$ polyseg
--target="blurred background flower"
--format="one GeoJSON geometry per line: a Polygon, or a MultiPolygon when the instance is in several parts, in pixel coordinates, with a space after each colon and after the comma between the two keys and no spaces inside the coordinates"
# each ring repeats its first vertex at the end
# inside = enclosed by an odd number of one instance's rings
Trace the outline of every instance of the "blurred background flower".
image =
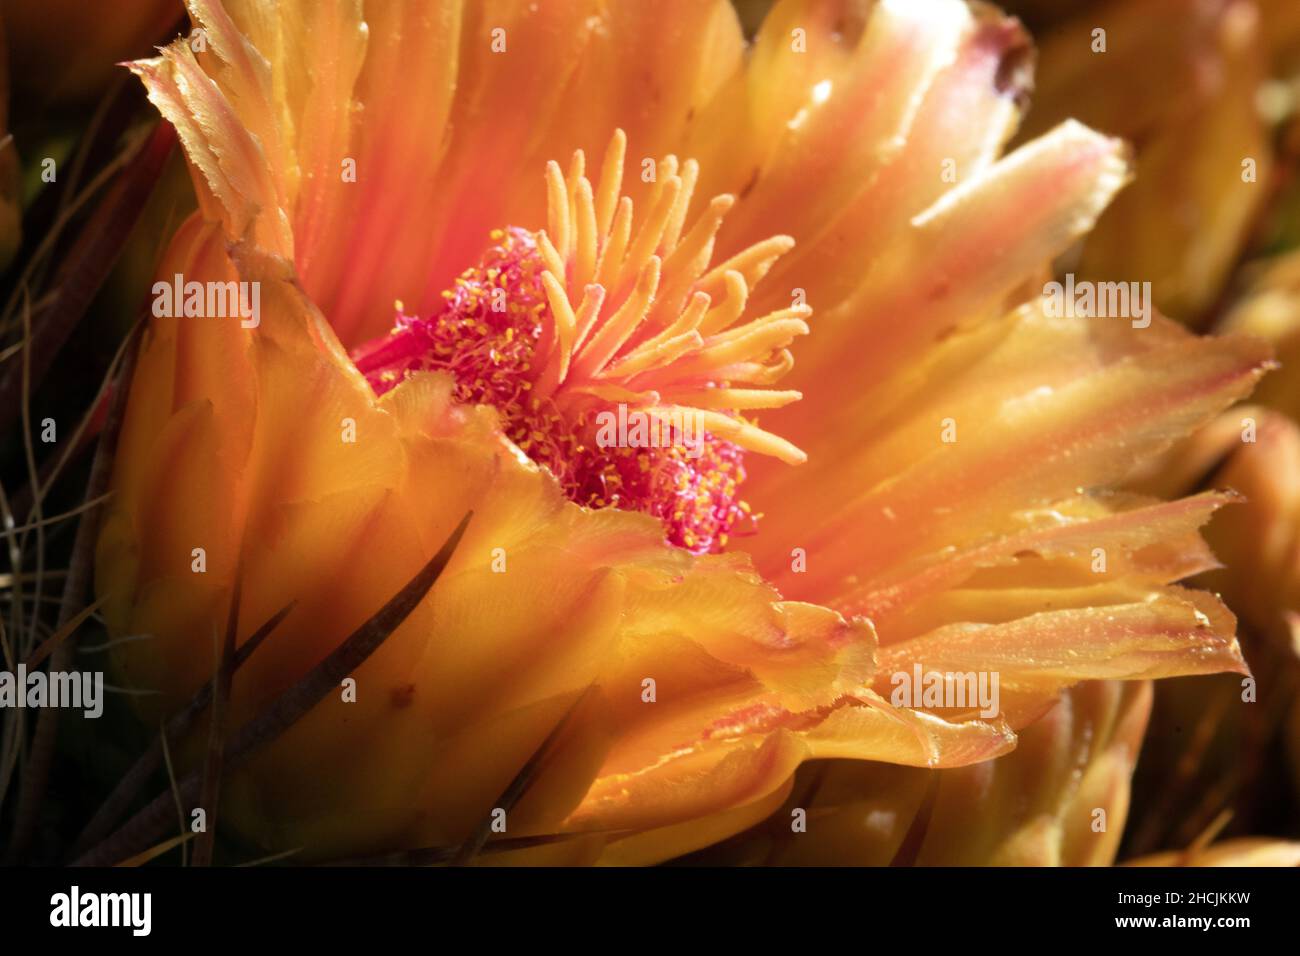
{"type": "Polygon", "coordinates": [[[181,0],[121,0],[110,7],[95,7],[78,0],[3,0],[0,4],[0,126],[0,139],[13,132],[0,151],[0,213],[9,218],[0,219],[0,266],[15,252],[20,235],[19,206],[33,204],[86,128],[87,114],[104,98],[105,90],[125,86],[119,62],[145,53],[176,29],[184,16],[181,0]],[[56,163],[53,172],[44,163],[47,159],[56,163]]]}

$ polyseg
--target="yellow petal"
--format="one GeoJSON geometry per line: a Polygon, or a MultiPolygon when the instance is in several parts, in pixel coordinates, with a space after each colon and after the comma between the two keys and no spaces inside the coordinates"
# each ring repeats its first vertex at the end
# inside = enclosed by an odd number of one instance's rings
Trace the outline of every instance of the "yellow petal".
{"type": "Polygon", "coordinates": [[[1300,867],[1300,843],[1264,837],[1248,837],[1227,840],[1203,849],[1184,851],[1170,851],[1154,854],[1125,862],[1127,866],[1258,867],[1300,867]]]}
{"type": "Polygon", "coordinates": [[[1054,708],[1022,732],[1014,752],[960,769],[928,771],[836,760],[803,768],[785,805],[765,823],[696,858],[706,862],[743,862],[776,865],[886,865],[892,863],[928,865],[1105,865],[1113,860],[1126,819],[1129,781],[1152,701],[1149,683],[1086,683],[1064,694],[1054,708]],[[792,828],[792,814],[801,809],[806,815],[805,830],[792,828]]]}

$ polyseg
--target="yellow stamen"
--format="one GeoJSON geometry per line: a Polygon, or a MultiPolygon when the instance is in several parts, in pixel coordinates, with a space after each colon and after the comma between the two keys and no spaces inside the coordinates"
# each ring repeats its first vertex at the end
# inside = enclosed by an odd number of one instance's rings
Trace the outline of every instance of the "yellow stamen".
{"type": "Polygon", "coordinates": [[[725,388],[708,388],[676,392],[671,396],[677,404],[708,410],[751,410],[780,408],[802,399],[802,393],[794,390],[745,389],[725,388]]]}
{"type": "Polygon", "coordinates": [[[554,322],[554,335],[539,353],[539,370],[533,394],[537,399],[554,398],[558,408],[583,408],[582,402],[618,395],[642,408],[674,409],[705,416],[709,430],[723,440],[790,462],[803,461],[803,452],[741,417],[740,412],[781,407],[798,399],[798,392],[764,390],[792,368],[791,340],[808,332],[809,309],[800,305],[742,322],[750,291],[794,242],[789,236],[773,236],[710,268],[715,239],[736,199],[728,194],[715,197],[692,223],[687,216],[700,173],[697,162],[668,156],[658,162],[644,220],[635,225],[632,199],[621,194],[628,141],[621,130],[613,135],[602,163],[598,187],[592,187],[581,150],[574,155],[566,175],[555,161],[546,165],[547,229],[537,234],[537,246],[546,273],[543,283],[554,322]]]}
{"type": "Polygon", "coordinates": [[[615,209],[619,203],[626,148],[626,136],[621,128],[614,133],[604,158],[596,207],[597,230],[600,235],[606,236],[610,235],[615,209]]]}
{"type": "Polygon", "coordinates": [[[551,161],[547,163],[546,180],[548,195],[548,234],[555,248],[566,260],[570,250],[569,220],[570,208],[564,178],[557,162],[551,161]]]}

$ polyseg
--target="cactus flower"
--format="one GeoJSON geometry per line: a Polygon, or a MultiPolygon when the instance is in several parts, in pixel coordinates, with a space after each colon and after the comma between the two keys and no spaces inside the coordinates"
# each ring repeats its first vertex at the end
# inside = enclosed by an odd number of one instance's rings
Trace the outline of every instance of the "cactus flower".
{"type": "Polygon", "coordinates": [[[1030,49],[1018,23],[956,0],[778,3],[748,45],[727,2],[603,3],[189,0],[205,49],[184,37],[132,67],[186,149],[201,208],[172,238],[158,281],[242,294],[258,314],[155,307],[134,376],[98,558],[97,587],[113,632],[148,636],[116,646],[115,663],[149,720],[182,704],[213,673],[213,648],[237,593],[239,641],[292,601],[293,611],[233,678],[231,726],[248,721],[402,587],[472,509],[470,529],[429,595],[342,689],[223,781],[221,823],[268,848],[322,857],[465,841],[566,714],[564,737],[506,817],[503,836],[570,835],[517,860],[652,862],[736,835],[783,805],[803,761],[833,757],[873,769],[970,766],[1013,750],[1018,735],[1076,683],[1244,670],[1231,616],[1216,598],[1175,583],[1213,564],[1197,530],[1226,498],[1213,493],[1171,502],[1111,491],[1136,466],[1247,393],[1269,360],[1248,337],[1199,338],[1169,323],[1048,316],[1037,292],[1047,262],[1086,232],[1129,174],[1123,144],[1069,122],[1003,156],[1024,104],[1030,49]],[[997,706],[898,695],[900,676],[937,671],[997,677],[997,706]]]}

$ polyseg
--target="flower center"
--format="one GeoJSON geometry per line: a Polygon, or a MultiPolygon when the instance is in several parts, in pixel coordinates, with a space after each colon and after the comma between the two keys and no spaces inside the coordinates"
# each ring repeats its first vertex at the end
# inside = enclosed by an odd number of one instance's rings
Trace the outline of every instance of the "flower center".
{"type": "Polygon", "coordinates": [[[687,230],[683,228],[698,169],[693,161],[661,160],[646,219],[633,230],[632,201],[620,194],[626,141],[619,130],[607,151],[597,189],[586,178],[584,153],[575,153],[567,178],[553,161],[547,167],[548,224],[541,232],[514,227],[493,231],[488,250],[442,294],[443,304],[426,317],[406,315],[400,304],[393,331],[355,351],[353,359],[379,395],[417,371],[439,370],[452,376],[457,401],[495,407],[507,436],[534,461],[550,470],[570,499],[589,508],[615,507],[650,514],[663,522],[668,541],[696,553],[719,551],[753,519],[739,492],[747,449],[799,464],[805,455],[788,442],[761,429],[742,413],[792,403],[800,393],[765,389],[793,366],[788,344],[806,332],[809,309],[801,304],[741,323],[750,289],[793,243],[788,237],[772,237],[709,269],[714,239],[733,198],[719,195],[687,230]]]}

